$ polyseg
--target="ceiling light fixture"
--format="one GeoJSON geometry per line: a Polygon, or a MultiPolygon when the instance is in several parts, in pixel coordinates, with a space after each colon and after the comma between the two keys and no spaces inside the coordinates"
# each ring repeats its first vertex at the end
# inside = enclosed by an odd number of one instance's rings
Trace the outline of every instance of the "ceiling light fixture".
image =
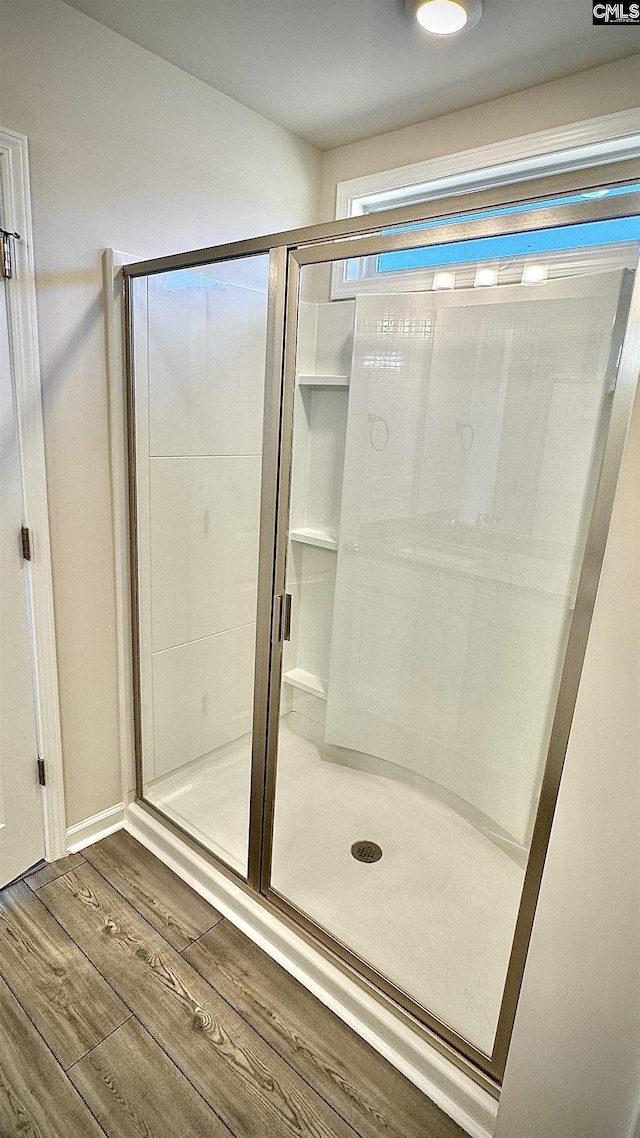
{"type": "Polygon", "coordinates": [[[482,0],[405,0],[405,9],[414,18],[425,31],[438,36],[448,36],[473,27],[478,23],[482,14],[482,0]]]}

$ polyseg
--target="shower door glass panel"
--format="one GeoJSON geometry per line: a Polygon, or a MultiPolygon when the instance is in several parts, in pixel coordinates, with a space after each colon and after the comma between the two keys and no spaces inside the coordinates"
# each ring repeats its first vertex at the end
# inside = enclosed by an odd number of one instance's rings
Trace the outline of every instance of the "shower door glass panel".
{"type": "Polygon", "coordinates": [[[291,640],[284,647],[270,886],[277,894],[480,1052],[491,1056],[597,479],[637,255],[637,243],[571,253],[569,260],[543,254],[531,260],[435,267],[428,288],[408,273],[389,290],[384,276],[353,300],[329,300],[327,265],[305,265],[300,274],[287,584],[292,600],[291,640]]]}
{"type": "Polygon", "coordinates": [[[263,410],[269,257],[262,255],[132,280],[133,298],[136,505],[138,570],[140,707],[143,790],[145,798],[245,877],[247,864],[263,410]]]}

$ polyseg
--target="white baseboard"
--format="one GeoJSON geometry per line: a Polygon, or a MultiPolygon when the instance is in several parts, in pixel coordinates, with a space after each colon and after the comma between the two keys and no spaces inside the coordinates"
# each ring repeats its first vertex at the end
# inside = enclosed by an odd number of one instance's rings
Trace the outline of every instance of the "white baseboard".
{"type": "Polygon", "coordinates": [[[66,847],[68,852],[74,853],[114,832],[124,825],[125,803],[117,804],[66,829],[66,847]]]}
{"type": "Polygon", "coordinates": [[[235,883],[139,806],[133,803],[124,809],[124,828],[157,856],[279,963],[426,1094],[473,1138],[491,1138],[499,1102],[366,991],[235,883]]]}

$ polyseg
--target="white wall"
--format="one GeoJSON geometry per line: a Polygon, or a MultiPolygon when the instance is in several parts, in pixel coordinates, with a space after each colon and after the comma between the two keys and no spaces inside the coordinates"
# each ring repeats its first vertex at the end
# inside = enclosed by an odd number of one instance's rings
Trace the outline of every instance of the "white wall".
{"type": "Polygon", "coordinates": [[[466,109],[326,152],[322,156],[321,219],[328,220],[335,217],[335,190],[338,182],[363,175],[466,150],[526,134],[635,107],[640,103],[640,54],[466,109]]]}
{"type": "MultiPolygon", "coordinates": [[[[639,585],[640,413],[638,406],[624,463],[587,656],[504,1085],[495,1138],[630,1138],[640,1087],[640,960],[639,585]]],[[[323,154],[322,217],[334,217],[335,189],[338,181],[639,105],[640,55],[634,57],[461,112],[323,154]]]]}
{"type": "Polygon", "coordinates": [[[56,0],[2,0],[0,7],[0,124],[29,136],[38,303],[68,826],[121,800],[116,698],[114,573],[111,531],[104,332],[100,253],[107,246],[144,257],[283,229],[315,221],[320,159],[315,149],[258,115],[56,0]]]}
{"type": "Polygon", "coordinates": [[[621,476],[589,643],[505,1079],[496,1138],[629,1138],[640,1086],[640,803],[638,766],[639,698],[640,399],[637,402],[621,476]]]}

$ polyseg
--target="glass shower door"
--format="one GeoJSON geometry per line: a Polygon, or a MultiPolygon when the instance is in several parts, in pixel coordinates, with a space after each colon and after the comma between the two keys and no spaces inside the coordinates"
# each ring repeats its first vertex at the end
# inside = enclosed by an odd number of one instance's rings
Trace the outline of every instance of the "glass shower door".
{"type": "MultiPolygon", "coordinates": [[[[581,622],[593,599],[580,579],[609,424],[637,257],[638,241],[574,240],[570,253],[537,247],[535,255],[494,256],[477,247],[453,258],[450,243],[435,262],[420,263],[420,248],[386,275],[382,239],[377,274],[354,298],[331,299],[326,266],[346,250],[306,250],[291,267],[297,296],[297,331],[290,339],[289,368],[292,455],[287,522],[285,594],[291,598],[290,633],[282,648],[282,682],[276,740],[272,741],[272,843],[267,890],[269,896],[412,1010],[420,1009],[444,1036],[466,1039],[473,1057],[493,1055],[543,779],[561,690],[568,645],[573,667],[581,633],[571,626],[577,606],[581,622]]],[[[374,237],[366,239],[365,254],[376,254],[374,237]]]]}
{"type": "Polygon", "coordinates": [[[129,340],[128,378],[137,800],[286,915],[352,969],[392,1011],[401,1008],[426,1028],[429,1039],[490,1089],[502,1078],[584,655],[638,366],[640,194],[610,171],[607,186],[536,201],[537,185],[517,188],[521,204],[503,204],[510,190],[471,196],[452,219],[437,202],[378,221],[366,218],[125,266],[129,340]]]}
{"type": "Polygon", "coordinates": [[[138,661],[140,698],[139,739],[141,790],[146,800],[242,876],[247,876],[252,743],[252,730],[269,257],[265,254],[140,277],[132,281],[135,508],[137,553],[138,661]]]}

